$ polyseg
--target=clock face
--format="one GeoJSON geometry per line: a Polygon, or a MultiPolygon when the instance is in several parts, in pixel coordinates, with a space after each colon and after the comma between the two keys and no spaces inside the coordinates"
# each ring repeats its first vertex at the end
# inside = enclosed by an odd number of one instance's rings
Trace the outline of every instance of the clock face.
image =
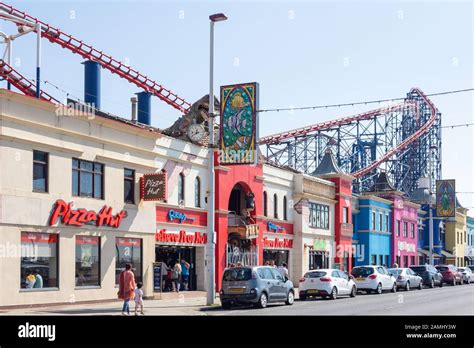
{"type": "Polygon", "coordinates": [[[198,124],[192,124],[188,127],[187,134],[188,138],[192,141],[194,142],[198,142],[203,139],[204,135],[205,135],[205,131],[203,126],[198,124]]]}

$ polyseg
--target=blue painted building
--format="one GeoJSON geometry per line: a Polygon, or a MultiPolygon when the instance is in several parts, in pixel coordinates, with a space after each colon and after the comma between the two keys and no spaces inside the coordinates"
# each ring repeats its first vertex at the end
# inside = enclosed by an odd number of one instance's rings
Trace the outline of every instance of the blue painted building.
{"type": "Polygon", "coordinates": [[[392,231],[391,220],[392,222],[391,210],[392,202],[388,200],[375,196],[367,194],[353,197],[358,200],[357,210],[353,210],[353,223],[354,227],[353,246],[355,250],[355,254],[353,260],[355,265],[368,265],[373,264],[391,266],[390,261],[391,257],[391,235],[392,231]]]}
{"type": "MultiPolygon", "coordinates": [[[[433,216],[433,247],[434,265],[444,263],[446,254],[445,247],[446,243],[445,239],[444,218],[437,217],[436,212],[436,208],[431,208],[433,216]]],[[[419,264],[429,263],[429,206],[425,204],[421,206],[421,210],[426,213],[419,217],[422,221],[422,227],[419,231],[418,252],[419,260],[419,264]]]]}
{"type": "Polygon", "coordinates": [[[474,265],[474,218],[469,216],[467,218],[467,248],[465,254],[466,260],[466,264],[469,265],[474,265]]]}

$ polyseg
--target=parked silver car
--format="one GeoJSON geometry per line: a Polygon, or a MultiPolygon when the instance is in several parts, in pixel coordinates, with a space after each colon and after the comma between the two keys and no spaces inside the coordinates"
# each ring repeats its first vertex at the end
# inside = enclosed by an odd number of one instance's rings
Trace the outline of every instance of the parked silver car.
{"type": "Polygon", "coordinates": [[[284,302],[288,305],[293,305],[295,294],[293,284],[290,280],[285,279],[276,268],[265,266],[255,266],[253,267],[239,267],[229,268],[224,271],[220,295],[220,299],[223,309],[229,309],[235,304],[252,304],[256,307],[261,308],[265,308],[268,303],[277,302],[284,302]]]}
{"type": "Polygon", "coordinates": [[[422,291],[423,287],[423,278],[417,275],[414,271],[409,268],[392,268],[387,270],[397,279],[397,287],[408,291],[412,288],[417,288],[422,291]]]}

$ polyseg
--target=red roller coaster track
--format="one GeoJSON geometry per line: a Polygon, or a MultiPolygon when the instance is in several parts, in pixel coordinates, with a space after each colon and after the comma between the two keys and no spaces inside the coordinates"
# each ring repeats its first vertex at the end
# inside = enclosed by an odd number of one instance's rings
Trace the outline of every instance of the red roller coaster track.
{"type": "MultiPolygon", "coordinates": [[[[356,115],[325,122],[287,131],[273,135],[264,137],[259,140],[260,145],[274,144],[286,139],[292,138],[305,135],[315,131],[322,130],[352,123],[353,122],[370,119],[387,113],[409,107],[418,109],[416,103],[412,101],[408,101],[386,108],[380,108],[356,115]]],[[[416,93],[426,102],[430,109],[431,115],[428,121],[421,126],[418,130],[380,158],[375,161],[368,166],[358,171],[350,174],[357,178],[362,177],[388,160],[396,154],[402,151],[412,144],[430,129],[436,121],[437,113],[437,109],[429,99],[424,94],[419,88],[412,88],[410,93],[416,93]]]]}
{"type": "MultiPolygon", "coordinates": [[[[31,96],[36,96],[36,88],[34,83],[29,80],[4,61],[0,59],[0,76],[9,82],[19,90],[26,95],[31,96]]],[[[60,104],[60,102],[45,92],[41,90],[40,93],[40,98],[47,101],[57,104],[60,104]]]]}
{"type": "Polygon", "coordinates": [[[184,113],[190,109],[191,104],[136,70],[130,67],[108,55],[62,31],[59,29],[52,27],[48,24],[17,9],[4,3],[0,2],[0,10],[11,16],[5,17],[0,11],[0,18],[8,20],[20,25],[25,25],[20,20],[26,21],[31,24],[31,28],[37,23],[41,24],[42,36],[48,39],[50,42],[58,44],[74,53],[78,54],[85,59],[96,61],[104,68],[116,74],[155,96],[184,113]]]}

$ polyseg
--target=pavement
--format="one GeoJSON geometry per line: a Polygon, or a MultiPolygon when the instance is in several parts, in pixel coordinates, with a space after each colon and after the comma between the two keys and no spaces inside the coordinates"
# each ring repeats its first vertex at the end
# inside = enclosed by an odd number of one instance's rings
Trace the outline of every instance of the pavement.
{"type": "MultiPolygon", "coordinates": [[[[442,288],[405,291],[400,291],[396,293],[384,293],[380,295],[360,293],[354,298],[346,297],[341,297],[336,300],[324,299],[309,299],[305,301],[296,301],[291,307],[283,304],[269,304],[266,309],[254,309],[250,307],[236,307],[230,310],[223,310],[218,304],[207,307],[205,297],[188,297],[181,295],[174,299],[154,300],[144,300],[145,315],[201,316],[212,315],[222,316],[249,315],[398,315],[474,315],[474,283],[472,284],[452,287],[447,285],[442,288]]],[[[0,315],[79,315],[88,316],[93,315],[110,316],[121,315],[121,301],[103,303],[85,304],[72,304],[52,306],[9,309],[0,309],[0,315]]],[[[131,312],[133,316],[134,304],[131,304],[131,312]]]]}

